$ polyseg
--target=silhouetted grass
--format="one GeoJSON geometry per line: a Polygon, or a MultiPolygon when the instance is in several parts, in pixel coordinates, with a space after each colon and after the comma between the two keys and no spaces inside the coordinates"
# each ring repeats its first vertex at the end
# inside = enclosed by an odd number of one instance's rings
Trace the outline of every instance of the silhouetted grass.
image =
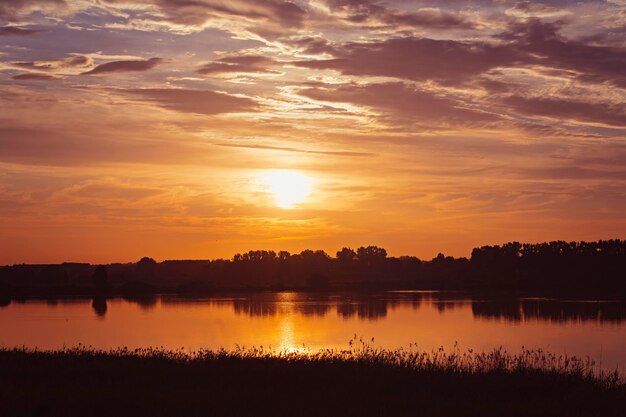
{"type": "Polygon", "coordinates": [[[438,350],[430,352],[420,352],[412,346],[405,350],[391,351],[377,348],[354,339],[348,350],[325,350],[318,352],[280,352],[259,348],[190,352],[151,348],[132,350],[125,348],[108,351],[95,350],[81,346],[57,351],[41,351],[22,349],[0,349],[0,416],[7,416],[381,416],[623,416],[626,411],[626,384],[616,373],[600,373],[592,362],[550,354],[540,350],[523,350],[518,354],[510,354],[501,349],[483,353],[438,350]]]}

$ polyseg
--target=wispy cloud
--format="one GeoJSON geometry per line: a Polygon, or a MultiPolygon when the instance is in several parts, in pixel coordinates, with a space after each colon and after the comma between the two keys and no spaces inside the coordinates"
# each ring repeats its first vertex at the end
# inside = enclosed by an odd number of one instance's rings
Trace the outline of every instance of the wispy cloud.
{"type": "Polygon", "coordinates": [[[35,29],[24,28],[17,26],[5,26],[0,28],[0,36],[9,36],[13,35],[18,36],[28,36],[36,34],[42,32],[41,30],[35,29]]]}
{"type": "Polygon", "coordinates": [[[0,20],[17,21],[25,17],[30,13],[36,11],[40,11],[53,10],[65,7],[66,5],[65,0],[9,0],[0,2],[0,20]]]}
{"type": "Polygon", "coordinates": [[[197,69],[197,73],[204,75],[243,74],[269,74],[271,75],[282,74],[278,71],[269,69],[269,67],[277,64],[277,62],[268,57],[260,55],[241,55],[237,56],[228,56],[215,61],[204,64],[197,69]]]}
{"type": "Polygon", "coordinates": [[[322,155],[352,157],[367,157],[376,156],[373,153],[345,151],[330,151],[310,150],[288,147],[283,147],[258,144],[247,144],[225,143],[218,143],[217,146],[227,147],[242,148],[265,150],[270,150],[290,152],[320,155],[322,155]]]}
{"type": "Polygon", "coordinates": [[[251,111],[258,107],[258,103],[249,98],[235,96],[223,93],[206,90],[172,89],[127,89],[119,92],[140,97],[146,101],[171,110],[182,112],[209,115],[224,113],[251,111]]]}
{"type": "Polygon", "coordinates": [[[231,255],[245,246],[291,249],[377,242],[391,251],[429,256],[432,246],[463,256],[473,245],[511,240],[598,239],[626,233],[626,152],[623,141],[626,136],[626,29],[626,5],[622,2],[455,0],[384,0],[104,0],[98,1],[16,0],[0,2],[0,252],[17,261],[61,261],[65,252],[92,249],[108,260],[120,260],[125,253],[218,257],[231,255]],[[277,209],[260,180],[268,170],[291,169],[311,178],[311,198],[294,210],[277,209]],[[13,242],[24,242],[46,256],[25,260],[13,242]]]}
{"type": "Polygon", "coordinates": [[[59,78],[51,75],[38,73],[23,73],[13,76],[12,79],[14,80],[29,81],[27,80],[40,81],[54,81],[59,80],[59,78]]]}
{"type": "Polygon", "coordinates": [[[92,75],[123,72],[137,72],[148,71],[167,61],[163,59],[155,57],[142,61],[133,61],[129,60],[125,61],[115,61],[101,64],[89,71],[83,73],[83,75],[92,75]]]}

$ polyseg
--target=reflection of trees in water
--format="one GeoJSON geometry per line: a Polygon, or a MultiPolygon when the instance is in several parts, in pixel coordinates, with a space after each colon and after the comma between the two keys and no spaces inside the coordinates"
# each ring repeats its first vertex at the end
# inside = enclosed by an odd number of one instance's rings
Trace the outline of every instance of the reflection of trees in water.
{"type": "MultiPolygon", "coordinates": [[[[417,310],[424,307],[435,308],[442,313],[451,310],[470,306],[474,317],[481,319],[495,319],[517,322],[540,320],[552,322],[595,322],[618,323],[626,321],[626,301],[594,301],[590,302],[547,299],[529,299],[509,298],[485,300],[477,299],[472,300],[466,295],[450,292],[431,293],[417,292],[395,293],[339,293],[301,293],[280,292],[276,293],[247,294],[234,298],[191,299],[176,297],[163,297],[147,296],[122,298],[127,302],[137,304],[141,309],[148,310],[153,309],[159,300],[164,304],[175,303],[199,303],[209,306],[225,308],[232,307],[235,313],[255,317],[267,317],[285,314],[297,314],[313,317],[324,317],[334,310],[339,317],[346,319],[374,320],[385,318],[389,312],[399,306],[408,307],[417,310]]],[[[21,304],[26,302],[45,304],[49,306],[87,303],[91,300],[91,306],[97,317],[105,317],[108,309],[107,299],[103,297],[95,297],[91,299],[19,299],[0,299],[0,307],[6,307],[12,303],[21,304]]]]}
{"type": "Polygon", "coordinates": [[[453,309],[467,307],[471,301],[466,294],[455,291],[411,291],[395,293],[393,298],[389,300],[389,305],[392,309],[397,305],[401,304],[410,306],[413,310],[417,310],[426,305],[431,305],[440,312],[448,311],[453,309]]]}
{"type": "Polygon", "coordinates": [[[158,299],[156,296],[150,295],[145,296],[137,297],[123,297],[126,301],[137,304],[142,310],[152,310],[156,306],[158,299]]]}
{"type": "Polygon", "coordinates": [[[620,322],[626,320],[626,302],[582,302],[541,299],[507,299],[483,301],[473,300],[461,294],[441,292],[439,293],[412,293],[388,295],[351,295],[343,299],[332,298],[328,296],[317,296],[312,299],[305,296],[296,296],[285,302],[280,294],[236,301],[234,305],[235,312],[256,316],[265,316],[288,313],[298,313],[304,315],[324,317],[334,307],[339,317],[374,320],[386,317],[389,311],[400,305],[409,306],[414,309],[418,309],[429,303],[440,312],[444,312],[471,306],[474,316],[479,317],[498,318],[510,321],[519,321],[536,319],[556,322],[579,321],[620,322]]]}
{"type": "Polygon", "coordinates": [[[243,299],[239,299],[232,301],[235,313],[240,314],[245,314],[253,317],[272,316],[279,314],[298,313],[307,316],[316,316],[323,317],[328,313],[331,307],[327,300],[323,299],[312,301],[307,301],[295,299],[291,300],[286,300],[279,295],[273,296],[252,297],[243,299]]]}
{"type": "Polygon", "coordinates": [[[355,316],[359,318],[374,319],[387,316],[387,302],[381,299],[375,300],[351,302],[331,302],[323,300],[309,301],[299,301],[287,302],[265,300],[245,299],[233,301],[233,309],[238,314],[245,314],[253,317],[272,316],[279,314],[297,313],[306,316],[325,317],[336,305],[336,310],[339,315],[345,318],[355,316]]]}
{"type": "Polygon", "coordinates": [[[433,304],[438,311],[441,312],[450,311],[459,308],[465,307],[470,303],[466,300],[446,300],[444,301],[434,301],[433,304]]]}
{"type": "Polygon", "coordinates": [[[338,316],[345,318],[355,318],[369,320],[374,320],[386,317],[389,311],[401,305],[417,309],[423,306],[425,302],[430,303],[441,312],[465,306],[470,302],[466,299],[459,299],[458,295],[443,293],[405,292],[407,293],[359,294],[343,294],[337,295],[327,294],[287,293],[268,293],[249,296],[231,301],[235,312],[241,314],[260,317],[265,316],[273,316],[279,314],[296,313],[308,316],[324,317],[334,308],[338,316]]]}
{"type": "Polygon", "coordinates": [[[402,298],[390,300],[390,307],[394,308],[397,304],[409,305],[413,310],[417,310],[426,305],[431,305],[440,312],[449,311],[458,308],[462,308],[468,306],[471,300],[467,299],[467,296],[456,292],[443,292],[411,292],[403,294],[402,298]]]}
{"type": "Polygon", "coordinates": [[[493,318],[504,319],[510,321],[520,321],[522,316],[520,302],[518,299],[505,299],[501,300],[491,300],[487,301],[477,300],[472,300],[472,312],[475,317],[493,318]]]}
{"type": "Polygon", "coordinates": [[[409,306],[413,309],[419,309],[423,304],[423,300],[432,299],[431,293],[405,292],[398,292],[396,293],[388,293],[380,295],[358,295],[350,300],[337,303],[337,314],[344,318],[356,317],[362,319],[374,320],[386,317],[389,311],[393,310],[399,306],[409,306]]]}
{"type": "Polygon", "coordinates": [[[546,299],[525,299],[517,300],[475,301],[471,305],[474,316],[482,318],[493,318],[514,321],[541,320],[553,322],[579,322],[590,321],[619,323],[626,320],[626,301],[594,301],[590,302],[578,301],[570,301],[546,299]]]}
{"type": "Polygon", "coordinates": [[[589,321],[612,322],[620,322],[626,320],[626,302],[575,302],[561,301],[557,302],[546,300],[522,300],[522,310],[525,317],[538,317],[545,318],[552,321],[589,321]]]}
{"type": "MultiPolygon", "coordinates": [[[[124,297],[123,300],[132,304],[136,304],[143,310],[150,310],[154,308],[157,304],[158,298],[154,296],[146,296],[144,297],[124,297]]],[[[107,298],[103,296],[95,296],[92,300],[91,306],[94,311],[98,317],[105,317],[108,307],[107,298]]]]}
{"type": "Polygon", "coordinates": [[[92,307],[94,311],[98,317],[103,317],[106,315],[107,307],[107,301],[105,297],[94,297],[92,301],[92,307]]]}
{"type": "MultiPolygon", "coordinates": [[[[235,313],[255,317],[269,317],[284,314],[297,314],[313,317],[324,317],[333,310],[344,319],[355,318],[363,320],[374,320],[385,318],[390,311],[400,306],[410,306],[414,311],[429,305],[441,312],[467,307],[471,302],[471,309],[474,317],[485,319],[497,319],[515,322],[538,320],[553,322],[583,322],[587,321],[620,323],[626,320],[626,301],[600,301],[590,302],[547,299],[524,299],[510,298],[491,300],[472,300],[459,293],[436,293],[366,294],[347,294],[343,295],[295,293],[264,293],[227,300],[214,299],[197,301],[208,305],[223,306],[231,305],[235,313]]],[[[159,298],[152,296],[145,297],[124,297],[125,301],[136,304],[141,308],[147,310],[155,308],[159,298]]],[[[91,307],[98,317],[105,317],[108,307],[106,297],[93,297],[91,307]]],[[[56,300],[52,298],[30,302],[46,303],[48,305],[81,303],[88,301],[83,299],[62,299],[56,300]]],[[[164,303],[186,303],[194,300],[166,299],[160,300],[164,303]]],[[[9,305],[12,299],[0,304],[4,306],[9,305]]],[[[25,300],[14,300],[17,304],[25,300]]]]}
{"type": "Polygon", "coordinates": [[[260,300],[246,299],[240,300],[233,300],[233,308],[236,314],[244,314],[255,317],[256,316],[273,316],[277,314],[277,304],[274,302],[269,302],[260,300]]]}
{"type": "Polygon", "coordinates": [[[324,317],[331,309],[332,305],[327,302],[322,302],[318,304],[316,303],[295,304],[295,311],[303,315],[307,316],[311,316],[324,317]]]}
{"type": "Polygon", "coordinates": [[[373,320],[386,317],[387,313],[387,301],[383,299],[362,301],[342,303],[337,304],[337,314],[344,318],[350,318],[355,316],[361,319],[366,319],[373,320]]]}
{"type": "Polygon", "coordinates": [[[305,316],[324,317],[335,307],[338,314],[343,317],[357,316],[361,318],[373,319],[385,316],[387,311],[387,301],[381,298],[377,299],[372,298],[364,300],[358,299],[348,302],[336,301],[336,296],[321,294],[314,294],[272,293],[232,300],[233,310],[238,314],[244,314],[255,317],[270,316],[281,314],[297,313],[305,316]]]}
{"type": "Polygon", "coordinates": [[[12,302],[17,305],[32,304],[44,304],[49,307],[63,306],[72,305],[86,305],[89,303],[89,299],[83,298],[63,298],[51,297],[45,298],[7,297],[0,297],[0,307],[5,307],[11,305],[12,302]]]}

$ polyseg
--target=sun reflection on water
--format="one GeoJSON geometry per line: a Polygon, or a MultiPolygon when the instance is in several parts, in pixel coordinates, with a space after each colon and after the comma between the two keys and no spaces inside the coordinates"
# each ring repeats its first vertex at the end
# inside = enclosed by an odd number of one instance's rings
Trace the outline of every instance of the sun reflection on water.
{"type": "Polygon", "coordinates": [[[294,353],[303,353],[309,350],[304,345],[295,341],[295,328],[294,315],[296,312],[296,294],[291,292],[278,293],[278,300],[280,307],[280,312],[282,316],[279,326],[279,335],[280,339],[279,350],[281,352],[294,353]]]}

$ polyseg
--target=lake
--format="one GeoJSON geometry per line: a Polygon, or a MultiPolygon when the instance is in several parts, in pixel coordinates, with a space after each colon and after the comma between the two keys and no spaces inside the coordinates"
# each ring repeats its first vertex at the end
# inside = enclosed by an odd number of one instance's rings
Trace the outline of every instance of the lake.
{"type": "Polygon", "coordinates": [[[626,301],[602,300],[577,301],[560,299],[528,298],[499,299],[471,296],[449,292],[394,291],[377,293],[345,293],[331,294],[286,292],[250,293],[204,298],[185,298],[174,296],[161,296],[139,300],[114,299],[104,300],[74,299],[13,301],[0,308],[0,345],[7,347],[24,346],[32,348],[49,349],[83,345],[106,349],[124,346],[131,348],[149,346],[191,350],[261,346],[279,350],[316,350],[324,348],[345,349],[355,335],[379,348],[407,348],[412,344],[422,350],[453,347],[457,343],[460,349],[490,350],[501,346],[515,354],[522,348],[539,348],[556,353],[592,358],[602,369],[626,372],[626,301]]]}

